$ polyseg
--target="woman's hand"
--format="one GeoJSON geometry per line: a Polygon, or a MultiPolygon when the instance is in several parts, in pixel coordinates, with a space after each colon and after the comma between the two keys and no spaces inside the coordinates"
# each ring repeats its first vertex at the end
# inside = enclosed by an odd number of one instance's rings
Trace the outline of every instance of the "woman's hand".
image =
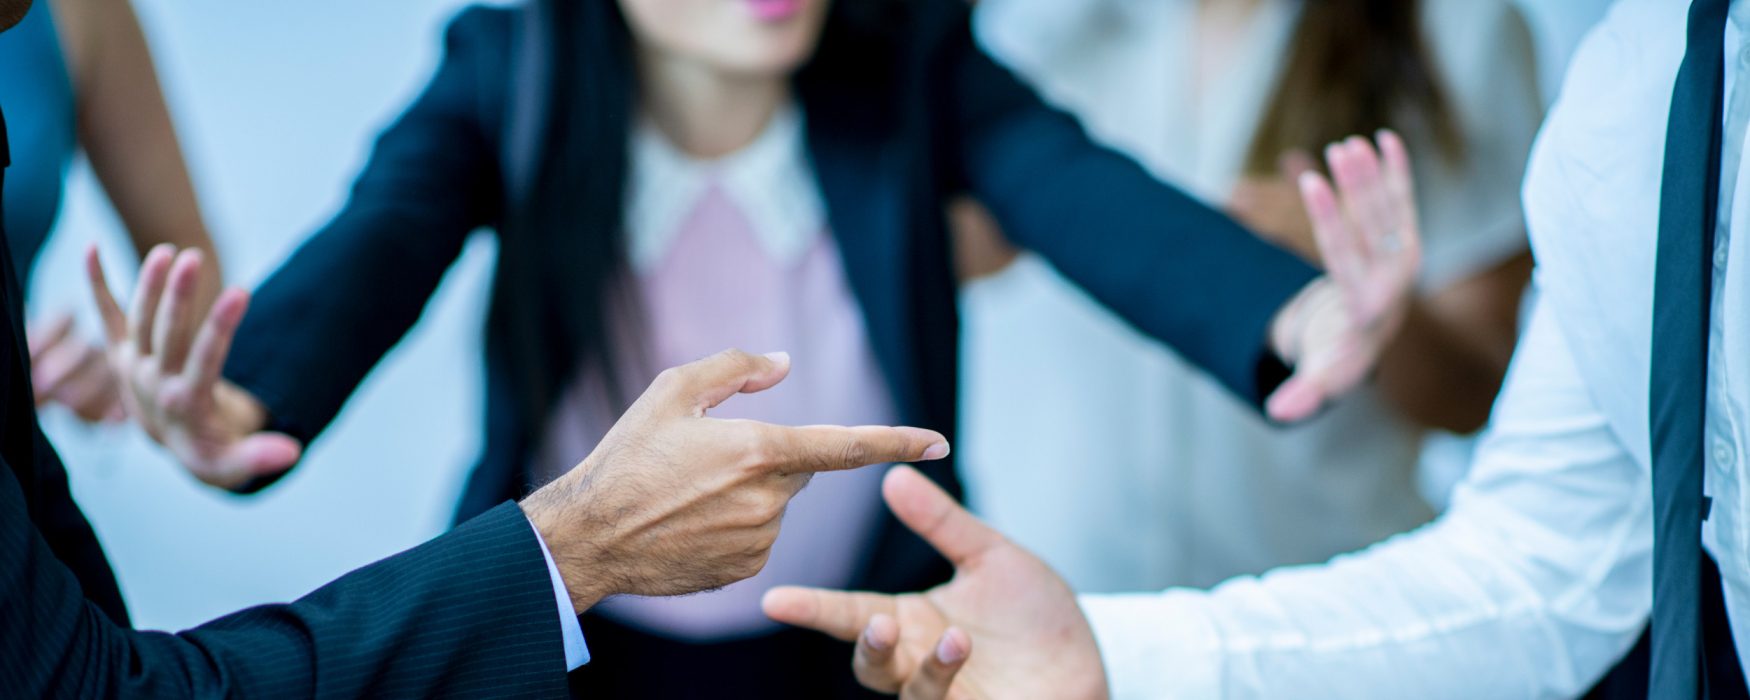
{"type": "Polygon", "coordinates": [[[32,323],[27,333],[34,395],[38,406],[51,402],[63,404],[82,420],[91,423],[122,420],[126,417],[122,409],[120,382],[106,360],[102,347],[89,344],[77,333],[72,315],[62,314],[47,322],[32,323]]]}
{"type": "Polygon", "coordinates": [[[1363,382],[1401,327],[1420,271],[1421,249],[1409,157],[1401,139],[1390,131],[1381,131],[1378,152],[1366,139],[1354,137],[1330,146],[1325,153],[1336,187],[1314,171],[1301,174],[1299,185],[1327,274],[1310,284],[1279,313],[1272,327],[1272,343],[1277,353],[1295,366],[1295,372],[1266,402],[1267,411],[1276,420],[1295,421],[1310,417],[1325,403],[1363,382]]]}
{"type": "Polygon", "coordinates": [[[1105,673],[1093,633],[1068,585],[1040,560],[976,519],[920,473],[908,466],[890,470],[882,489],[893,514],[950,560],[957,569],[953,581],[926,592],[899,596],[790,587],[775,588],[764,597],[763,608],[774,620],[823,632],[844,641],[856,640],[853,665],[858,681],[875,691],[899,694],[902,700],[1045,697],[1072,700],[1105,698],[1108,694],[1105,673]]]}
{"type": "Polygon", "coordinates": [[[203,255],[199,249],[177,250],[166,243],[153,248],[144,259],[130,309],[125,315],[109,290],[95,247],[87,251],[87,270],[108,339],[110,364],[123,385],[122,396],[128,412],[156,442],[168,448],[198,480],[220,488],[238,489],[257,477],[276,474],[290,468],[301,455],[301,443],[287,435],[263,431],[267,418],[266,409],[252,395],[220,377],[233,335],[248,305],[248,293],[239,289],[227,290],[217,298],[204,320],[196,318],[203,255]]]}

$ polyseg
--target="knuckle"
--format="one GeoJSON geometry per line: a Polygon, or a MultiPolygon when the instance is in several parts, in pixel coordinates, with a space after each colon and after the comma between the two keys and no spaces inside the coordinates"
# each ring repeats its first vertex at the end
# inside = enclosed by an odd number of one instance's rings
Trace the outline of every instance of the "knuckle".
{"type": "MultiPolygon", "coordinates": [[[[760,525],[766,526],[780,519],[787,507],[788,499],[784,494],[770,489],[760,490],[755,510],[760,519],[760,525]]],[[[775,533],[771,536],[775,539],[775,533]]]]}
{"type": "Polygon", "coordinates": [[[740,349],[731,347],[718,353],[718,358],[729,361],[741,366],[746,366],[752,363],[753,359],[752,355],[740,349]]]}
{"type": "Polygon", "coordinates": [[[860,440],[853,439],[847,441],[840,446],[838,455],[841,463],[848,466],[861,466],[868,463],[871,457],[872,451],[866,443],[860,440]]]}

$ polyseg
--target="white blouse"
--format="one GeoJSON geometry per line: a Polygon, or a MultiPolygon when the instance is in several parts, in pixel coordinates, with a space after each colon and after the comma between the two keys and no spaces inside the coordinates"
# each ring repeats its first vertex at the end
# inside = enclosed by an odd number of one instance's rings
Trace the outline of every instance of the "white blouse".
{"type": "MultiPolygon", "coordinates": [[[[1026,256],[1006,271],[968,286],[964,296],[963,428],[958,447],[973,506],[1000,528],[1042,555],[1081,591],[1112,591],[1208,584],[1284,564],[1317,562],[1416,526],[1433,514],[1418,494],[1416,467],[1424,436],[1373,392],[1362,391],[1306,425],[1275,429],[1209,379],[1101,308],[1035,256],[1026,256]]],[[[1230,64],[1193,99],[1196,0],[983,0],[977,9],[977,31],[985,47],[1035,84],[1049,100],[1077,114],[1096,139],[1133,155],[1158,176],[1218,206],[1227,201],[1286,55],[1299,7],[1295,0],[1267,0],[1254,15],[1230,64]]],[[[1425,248],[1424,288],[1441,289],[1526,250],[1517,188],[1542,111],[1529,35],[1517,13],[1503,0],[1431,0],[1424,4],[1424,26],[1467,142],[1468,157],[1461,168],[1441,162],[1431,144],[1410,144],[1415,153],[1425,248]]]]}

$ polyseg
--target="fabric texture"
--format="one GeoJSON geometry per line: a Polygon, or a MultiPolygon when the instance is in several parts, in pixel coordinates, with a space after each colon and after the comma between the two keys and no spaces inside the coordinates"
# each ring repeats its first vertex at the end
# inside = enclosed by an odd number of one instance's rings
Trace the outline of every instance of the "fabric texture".
{"type": "Polygon", "coordinates": [[[1718,586],[1717,572],[1705,582],[1700,530],[1709,509],[1704,491],[1709,334],[1716,227],[1721,219],[1719,205],[1723,107],[1723,43],[1729,0],[1696,0],[1689,10],[1686,54],[1680,66],[1671,101],[1662,173],[1654,300],[1649,398],[1654,508],[1654,599],[1651,623],[1649,697],[1743,697],[1743,677],[1735,662],[1722,676],[1735,685],[1735,694],[1711,686],[1703,639],[1711,627],[1726,624],[1723,610],[1703,610],[1704,589],[1718,586]]]}

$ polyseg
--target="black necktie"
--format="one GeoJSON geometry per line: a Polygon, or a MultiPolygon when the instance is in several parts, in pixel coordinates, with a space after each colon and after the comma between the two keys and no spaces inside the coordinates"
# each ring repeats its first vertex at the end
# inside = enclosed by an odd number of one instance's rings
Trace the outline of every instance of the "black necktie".
{"type": "Polygon", "coordinates": [[[1705,417],[1713,249],[1718,212],[1722,109],[1724,27],[1730,0],[1694,0],[1689,11],[1687,48],[1672,95],[1661,190],[1651,359],[1650,412],[1655,529],[1650,698],[1701,698],[1705,688],[1704,633],[1703,585],[1718,585],[1717,581],[1704,581],[1700,535],[1707,508],[1703,488],[1705,417]]]}

